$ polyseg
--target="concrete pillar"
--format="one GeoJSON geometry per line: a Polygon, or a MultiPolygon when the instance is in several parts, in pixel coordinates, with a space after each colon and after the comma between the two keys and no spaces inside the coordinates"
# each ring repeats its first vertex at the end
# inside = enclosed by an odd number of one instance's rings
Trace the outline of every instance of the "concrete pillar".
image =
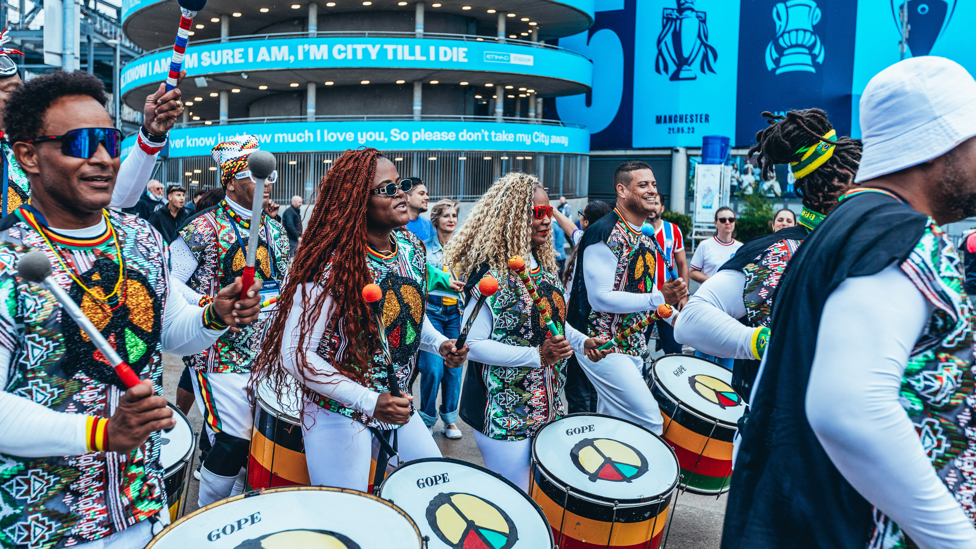
{"type": "Polygon", "coordinates": [[[531,32],[531,41],[534,42],[538,42],[538,28],[534,26],[531,32]]]}
{"type": "Polygon", "coordinates": [[[87,74],[93,74],[94,64],[94,41],[90,33],[87,37],[87,74]]]}
{"type": "Polygon", "coordinates": [[[220,19],[221,19],[221,30],[220,34],[221,38],[221,42],[227,42],[229,38],[230,34],[230,16],[223,14],[220,19]]]}
{"type": "Polygon", "coordinates": [[[314,122],[316,115],[316,96],[317,88],[316,83],[312,82],[307,84],[306,118],[308,122],[314,122]]]}
{"type": "Polygon", "coordinates": [[[184,107],[184,109],[182,115],[182,122],[184,125],[188,124],[189,120],[189,109],[184,107]]]}
{"type": "Polygon", "coordinates": [[[308,30],[309,36],[313,38],[316,37],[317,32],[318,12],[318,4],[315,2],[311,2],[308,7],[308,30]]]}
{"type": "Polygon", "coordinates": [[[422,82],[416,80],[413,84],[413,116],[414,120],[420,120],[422,113],[422,82]]]}
{"type": "Polygon", "coordinates": [[[517,96],[515,98],[515,105],[514,116],[517,118],[521,117],[521,110],[522,98],[521,98],[517,96]]]}
{"type": "Polygon", "coordinates": [[[543,100],[540,96],[535,98],[536,108],[536,116],[537,120],[543,120],[544,116],[543,107],[543,100]]]}
{"type": "Polygon", "coordinates": [[[532,94],[528,94],[528,118],[534,122],[535,122],[537,113],[535,106],[535,98],[532,94]]]}
{"type": "Polygon", "coordinates": [[[62,14],[62,70],[66,72],[72,72],[76,70],[75,57],[75,0],[64,0],[62,14]]]}
{"type": "Polygon", "coordinates": [[[504,102],[505,92],[503,84],[496,84],[495,88],[495,92],[497,97],[495,105],[495,115],[496,121],[501,122],[503,121],[504,111],[504,102]]]}
{"type": "Polygon", "coordinates": [[[219,91],[219,117],[220,125],[224,125],[228,119],[229,103],[229,91],[219,91]]]}
{"type": "Polygon", "coordinates": [[[676,213],[686,214],[686,201],[688,174],[687,169],[688,161],[686,148],[682,147],[673,148],[672,154],[671,179],[671,202],[670,209],[676,213]]]}
{"type": "Polygon", "coordinates": [[[417,38],[422,38],[424,33],[424,26],[425,2],[417,2],[415,6],[415,32],[417,38]]]}
{"type": "Polygon", "coordinates": [[[497,15],[497,36],[500,42],[505,42],[506,34],[506,14],[499,11],[497,15]]]}

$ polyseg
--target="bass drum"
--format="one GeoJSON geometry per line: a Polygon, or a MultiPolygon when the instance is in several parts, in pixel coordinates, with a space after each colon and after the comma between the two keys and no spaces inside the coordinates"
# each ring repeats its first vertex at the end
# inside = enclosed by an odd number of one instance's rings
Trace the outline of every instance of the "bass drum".
{"type": "Polygon", "coordinates": [[[280,487],[297,486],[308,486],[310,482],[308,472],[301,425],[301,395],[297,381],[288,376],[284,397],[280,398],[271,388],[268,380],[263,380],[257,385],[255,413],[247,467],[247,488],[251,490],[280,487]]]}
{"type": "Polygon", "coordinates": [[[678,483],[678,464],[672,449],[656,435],[635,423],[597,414],[574,414],[546,425],[537,434],[532,443],[532,469],[530,495],[542,508],[552,528],[559,549],[594,549],[599,548],[656,549],[660,546],[672,495],[678,483]]]}
{"type": "Polygon", "coordinates": [[[738,421],[745,409],[742,400],[731,387],[732,372],[714,363],[698,358],[681,355],[668,355],[657,360],[647,374],[647,384],[660,407],[664,421],[663,438],[674,448],[681,468],[682,486],[691,492],[706,495],[716,495],[728,490],[732,471],[733,441],[738,421]]]}
{"type": "Polygon", "coordinates": [[[170,404],[178,424],[171,430],[162,432],[161,437],[160,463],[164,471],[163,477],[171,523],[175,521],[183,514],[185,506],[185,495],[188,491],[192,463],[196,447],[196,440],[188,419],[182,414],[178,408],[170,404]]]}
{"type": "Polygon", "coordinates": [[[315,487],[294,487],[267,490],[256,493],[250,493],[219,501],[184,517],[164,530],[150,542],[146,549],[183,549],[198,548],[219,549],[303,549],[307,548],[340,549],[421,549],[423,544],[419,530],[407,514],[389,502],[357,491],[315,487]]]}
{"type": "Polygon", "coordinates": [[[423,535],[428,538],[430,549],[552,549],[553,540],[549,525],[540,508],[515,485],[489,470],[453,459],[420,459],[400,467],[386,478],[380,488],[381,497],[399,506],[417,522],[423,535]]]}

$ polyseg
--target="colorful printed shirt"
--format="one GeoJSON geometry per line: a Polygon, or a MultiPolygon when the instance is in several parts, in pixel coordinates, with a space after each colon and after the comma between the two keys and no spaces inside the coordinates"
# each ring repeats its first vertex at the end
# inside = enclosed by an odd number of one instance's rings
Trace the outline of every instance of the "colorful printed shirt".
{"type": "MultiPolygon", "coordinates": [[[[107,418],[113,415],[124,386],[105,359],[71,318],[63,313],[50,291],[24,281],[17,274],[17,263],[28,250],[40,250],[51,260],[54,280],[61,285],[136,372],[151,380],[158,395],[162,392],[161,334],[163,305],[168,288],[168,253],[158,232],[138,217],[109,211],[110,229],[97,238],[81,240],[49,236],[59,255],[49,248],[42,235],[26,222],[32,218],[22,210],[4,220],[0,237],[0,345],[12,353],[7,385],[4,390],[60,412],[107,418]],[[71,266],[88,291],[72,278],[64,264],[71,266]],[[120,279],[119,249],[125,259],[120,279]],[[102,302],[117,289],[112,299],[102,302]]],[[[166,497],[159,460],[161,436],[154,432],[143,446],[127,454],[96,452],[81,455],[30,459],[0,454],[0,547],[36,548],[67,547],[102,539],[154,516],[165,507],[166,497]]]]}
{"type": "MultiPolygon", "coordinates": [[[[460,414],[464,421],[487,436],[500,440],[524,440],[531,437],[546,424],[564,415],[565,411],[560,397],[566,378],[566,359],[555,364],[538,367],[510,367],[470,362],[464,385],[460,414]]],[[[517,347],[540,347],[547,337],[548,330],[530,296],[519,278],[513,272],[499,273],[492,271],[491,275],[500,282],[498,291],[485,302],[492,314],[492,327],[491,340],[517,347]]],[[[553,322],[558,326],[565,326],[566,306],[562,284],[556,275],[539,268],[531,273],[540,297],[552,316],[553,322]]],[[[475,287],[472,299],[480,297],[475,287]]]]}
{"type": "MultiPolygon", "coordinates": [[[[224,200],[218,205],[202,212],[190,220],[179,233],[198,263],[186,285],[199,294],[212,297],[222,288],[233,283],[235,278],[242,275],[245,265],[250,222],[240,218],[224,200]]],[[[227,332],[214,346],[199,354],[184,358],[184,362],[193,369],[209,373],[247,373],[258,355],[267,317],[256,321],[235,333],[227,332]]],[[[281,284],[287,272],[289,245],[286,232],[281,224],[263,214],[256,260],[255,278],[264,281],[266,287],[271,282],[281,284]]]]}
{"type": "MultiPolygon", "coordinates": [[[[408,394],[421,342],[421,333],[426,312],[427,290],[427,268],[425,248],[419,239],[409,231],[397,230],[392,233],[396,249],[389,255],[381,255],[370,250],[367,260],[372,282],[380,286],[384,296],[377,304],[386,327],[385,332],[399,388],[402,393],[408,394]]],[[[357,367],[348,361],[347,352],[351,345],[367,346],[372,349],[372,362],[367,372],[365,386],[379,393],[389,392],[386,362],[379,341],[367,341],[365,334],[358,342],[348,340],[343,329],[344,322],[341,314],[332,314],[316,352],[340,371],[348,371],[357,367]]],[[[386,430],[400,427],[396,425],[382,423],[359,411],[346,407],[337,401],[308,391],[310,398],[324,408],[368,425],[386,430]]],[[[331,272],[330,264],[321,275],[319,283],[324,284],[331,272]]]]}
{"type": "MultiPolygon", "coordinates": [[[[976,407],[973,347],[973,311],[963,287],[965,282],[962,262],[945,232],[930,219],[923,236],[900,268],[935,307],[933,315],[911,353],[900,388],[901,402],[913,423],[936,473],[956,499],[971,522],[976,522],[976,507],[973,497],[976,492],[976,407]]],[[[867,549],[905,549],[915,546],[893,522],[875,507],[873,511],[874,526],[867,545],[867,549]]]]}
{"type": "Polygon", "coordinates": [[[28,179],[20,167],[17,161],[11,146],[5,139],[0,138],[0,148],[7,163],[7,176],[6,189],[0,189],[0,193],[6,192],[6,211],[2,212],[4,216],[13,212],[28,200],[30,191],[28,179]]]}

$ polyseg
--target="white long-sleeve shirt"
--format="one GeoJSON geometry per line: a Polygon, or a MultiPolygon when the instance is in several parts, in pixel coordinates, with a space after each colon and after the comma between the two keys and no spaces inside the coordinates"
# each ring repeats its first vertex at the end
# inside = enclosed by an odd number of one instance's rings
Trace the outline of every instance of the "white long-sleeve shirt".
{"type": "MultiPolygon", "coordinates": [[[[149,180],[158,154],[150,155],[136,145],[121,164],[113,191],[110,207],[119,208],[129,208],[135,206],[146,189],[149,180]]],[[[160,145],[155,143],[154,146],[165,146],[165,141],[160,145]]]]}
{"type": "MultiPolygon", "coordinates": [[[[20,396],[0,390],[0,452],[23,457],[36,457],[84,454],[88,452],[86,441],[86,415],[58,412],[20,396]]],[[[171,292],[167,296],[164,304],[161,343],[163,350],[178,355],[195,354],[211,346],[226,330],[208,330],[203,325],[202,308],[190,304],[171,292]]],[[[59,233],[69,237],[88,238],[105,232],[105,222],[102,218],[98,225],[87,229],[73,230],[59,229],[59,233]]],[[[0,388],[6,387],[11,366],[12,352],[0,346],[0,388]]]]}
{"type": "MultiPolygon", "coordinates": [[[[369,416],[373,415],[380,393],[366,387],[346,376],[316,352],[334,310],[334,303],[331,295],[327,296],[324,301],[322,311],[307,338],[304,347],[299,347],[299,324],[302,316],[309,314],[308,308],[313,304],[323,290],[320,284],[308,282],[296,291],[283,332],[288,335],[281,348],[281,357],[284,368],[296,379],[304,382],[306,387],[347,407],[361,412],[369,416]],[[300,371],[297,357],[299,353],[303,354],[315,374],[306,378],[300,371]]],[[[435,329],[425,314],[420,336],[420,350],[439,355],[441,344],[449,339],[435,329]]]]}
{"type": "Polygon", "coordinates": [[[724,358],[755,359],[752,342],[757,328],[749,327],[736,320],[746,315],[744,300],[745,275],[739,270],[724,270],[716,273],[703,283],[681,311],[680,318],[674,324],[674,338],[679,343],[689,345],[704,353],[724,358]]]}
{"type": "Polygon", "coordinates": [[[644,294],[634,293],[617,290],[614,286],[618,259],[605,242],[599,242],[586,247],[583,263],[583,274],[589,303],[593,310],[606,313],[623,314],[653,310],[665,302],[663,294],[655,288],[649,293],[644,294]]]}
{"type": "Polygon", "coordinates": [[[919,547],[931,549],[976,549],[976,531],[944,484],[938,477],[902,404],[899,393],[910,354],[932,316],[934,307],[900,269],[893,265],[874,275],[847,279],[829,297],[822,312],[815,353],[806,393],[805,410],[809,423],[830,459],[845,478],[863,497],[893,520],[919,547]]]}

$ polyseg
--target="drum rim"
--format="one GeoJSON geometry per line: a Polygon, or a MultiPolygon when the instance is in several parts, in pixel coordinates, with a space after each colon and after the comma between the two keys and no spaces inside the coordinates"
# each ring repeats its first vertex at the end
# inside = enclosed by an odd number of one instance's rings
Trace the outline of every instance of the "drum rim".
{"type": "Polygon", "coordinates": [[[259,407],[275,417],[276,419],[284,421],[292,425],[298,426],[302,426],[302,410],[303,400],[301,391],[299,391],[299,397],[298,401],[299,407],[299,414],[298,418],[288,415],[285,411],[276,409],[261,396],[259,389],[260,385],[268,383],[268,379],[264,378],[258,383],[258,387],[255,391],[255,399],[259,407]]]}
{"type": "MultiPolygon", "coordinates": [[[[665,358],[672,357],[677,357],[690,358],[708,363],[720,368],[725,369],[721,366],[700,358],[681,354],[671,354],[660,357],[653,362],[649,370],[649,373],[656,386],[659,386],[666,396],[680,408],[707,422],[713,423],[736,430],[738,429],[738,424],[730,422],[717,418],[705,415],[705,413],[690,407],[681,400],[661,382],[656,369],[658,362],[665,358]]],[[[740,400],[742,397],[736,393],[740,400]]]]}
{"type": "Polygon", "coordinates": [[[404,517],[413,528],[417,535],[417,539],[422,544],[417,547],[423,548],[423,537],[418,527],[411,517],[400,508],[391,502],[364,492],[350,489],[329,487],[307,486],[274,488],[248,492],[212,503],[180,518],[166,527],[158,534],[154,536],[145,549],[152,549],[157,542],[166,534],[188,520],[211,509],[243,499],[268,493],[276,493],[296,491],[331,492],[347,493],[372,499],[389,507],[404,517]]]}
{"type": "MultiPolygon", "coordinates": [[[[164,469],[163,479],[167,480],[178,473],[182,468],[180,465],[188,466],[196,449],[196,437],[192,425],[184,414],[176,406],[171,403],[167,403],[174,413],[184,420],[190,429],[190,433],[191,445],[184,456],[173,465],[164,469]]],[[[160,458],[161,461],[161,453],[160,458]]]]}
{"type": "Polygon", "coordinates": [[[655,434],[644,426],[628,420],[603,414],[586,412],[582,413],[568,414],[547,424],[538,430],[532,439],[530,455],[532,467],[538,467],[551,483],[561,487],[566,492],[571,492],[573,496],[580,497],[587,499],[595,503],[616,505],[618,507],[637,507],[661,502],[671,497],[679,483],[681,475],[680,463],[673,448],[663,437],[655,434]],[[621,498],[613,499],[575,488],[560,480],[550,471],[542,463],[537,457],[536,445],[539,434],[548,427],[564,419],[582,416],[590,416],[610,419],[623,422],[642,429],[660,441],[670,453],[676,465],[677,472],[676,477],[669,489],[661,493],[643,498],[621,498]]]}
{"type": "MultiPolygon", "coordinates": [[[[555,547],[555,540],[552,532],[552,528],[540,505],[518,486],[507,479],[488,469],[465,461],[452,458],[420,458],[422,459],[413,460],[399,467],[387,476],[380,485],[379,489],[380,497],[382,497],[383,489],[386,484],[396,473],[407,468],[412,465],[428,462],[445,462],[464,466],[478,470],[491,476],[501,481],[510,487],[516,492],[521,495],[529,502],[539,515],[542,520],[550,540],[550,548],[555,547]]],[[[396,505],[390,499],[390,503],[396,505]]]]}

